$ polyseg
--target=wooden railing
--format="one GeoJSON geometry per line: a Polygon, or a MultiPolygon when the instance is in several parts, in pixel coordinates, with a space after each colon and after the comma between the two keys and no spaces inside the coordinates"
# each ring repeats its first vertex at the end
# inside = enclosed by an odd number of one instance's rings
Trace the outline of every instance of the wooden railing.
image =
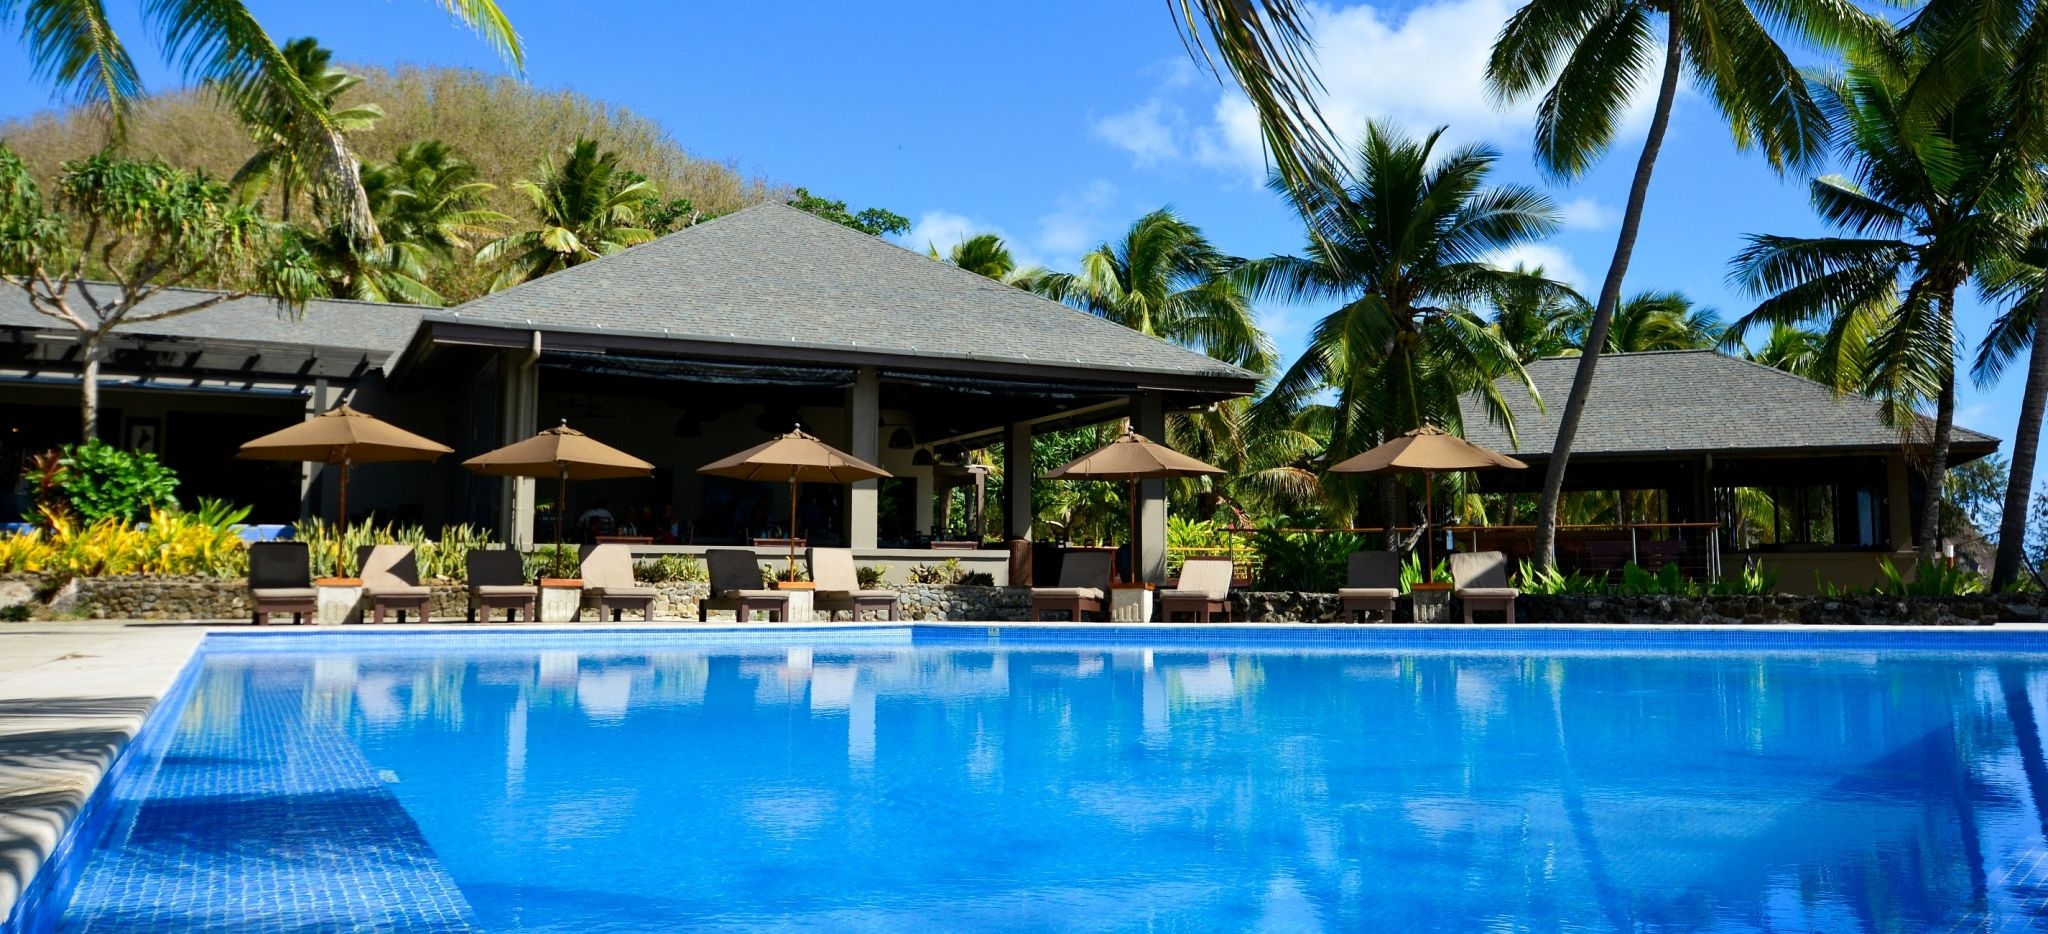
{"type": "MultiPolygon", "coordinates": [[[[1631,562],[1652,570],[1675,562],[1692,578],[1717,580],[1722,572],[1720,525],[1714,522],[1652,522],[1646,523],[1570,525],[1559,526],[1557,546],[1558,565],[1564,571],[1612,572],[1631,562]]],[[[1234,562],[1235,576],[1242,581],[1256,580],[1263,560],[1249,539],[1260,530],[1286,534],[1324,534],[1347,533],[1365,536],[1367,547],[1381,547],[1386,527],[1304,528],[1257,529],[1245,527],[1226,527],[1218,530],[1225,543],[1206,546],[1168,546],[1169,575],[1176,574],[1187,556],[1228,557],[1234,562]]],[[[1503,551],[1514,562],[1530,558],[1534,553],[1535,525],[1454,525],[1442,527],[1438,533],[1451,535],[1459,551],[1503,551]]],[[[1414,535],[1414,526],[1396,529],[1405,537],[1414,535]]]]}

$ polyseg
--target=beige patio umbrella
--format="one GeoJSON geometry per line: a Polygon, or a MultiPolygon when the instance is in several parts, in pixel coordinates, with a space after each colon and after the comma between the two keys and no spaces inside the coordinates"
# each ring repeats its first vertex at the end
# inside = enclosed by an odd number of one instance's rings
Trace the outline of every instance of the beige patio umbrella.
{"type": "Polygon", "coordinates": [[[793,574],[796,536],[797,486],[804,482],[847,484],[868,479],[886,478],[894,476],[882,468],[834,448],[802,430],[800,424],[789,432],[700,468],[699,473],[747,481],[787,482],[789,486],[790,507],[788,567],[793,574]]]}
{"type": "Polygon", "coordinates": [[[1137,482],[1141,480],[1224,475],[1225,471],[1149,440],[1127,425],[1123,434],[1112,442],[1043,475],[1043,479],[1124,481],[1128,483],[1129,525],[1129,542],[1132,548],[1128,577],[1135,581],[1137,556],[1135,550],[1138,528],[1137,482]]]}
{"type": "Polygon", "coordinates": [[[556,427],[544,430],[532,437],[465,460],[464,466],[479,473],[492,476],[555,478],[558,482],[556,533],[555,575],[560,578],[564,523],[567,515],[566,487],[567,481],[644,477],[653,473],[653,464],[599,442],[568,426],[565,419],[556,427]]]}
{"type": "MultiPolygon", "coordinates": [[[[1433,480],[1436,472],[1501,468],[1524,469],[1529,465],[1516,459],[1469,442],[1433,426],[1425,425],[1328,468],[1329,473],[1421,473],[1425,475],[1425,517],[1433,517],[1433,480]]],[[[1433,573],[1433,534],[1425,539],[1425,574],[1433,573]]]]}
{"type": "Polygon", "coordinates": [[[389,424],[343,403],[310,419],[242,444],[236,455],[236,459],[302,461],[337,465],[339,469],[336,574],[341,573],[343,544],[348,522],[347,497],[351,464],[434,460],[454,449],[440,443],[389,424]]]}

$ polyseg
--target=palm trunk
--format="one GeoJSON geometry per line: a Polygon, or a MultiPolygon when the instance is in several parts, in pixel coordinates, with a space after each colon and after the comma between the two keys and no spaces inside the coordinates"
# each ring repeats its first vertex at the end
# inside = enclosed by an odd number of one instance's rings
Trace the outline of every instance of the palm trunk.
{"type": "Polygon", "coordinates": [[[1622,286],[1635,246],[1651,177],[1666,133],[1682,67],[1682,28],[1677,9],[1669,12],[1664,66],[1655,109],[1636,168],[1617,243],[1576,368],[1572,386],[1560,419],[1538,507],[1535,556],[1538,569],[1554,568],[1559,505],[1570,453],[1590,392],[1601,351],[1606,345],[1609,328],[1620,301],[1622,286]]]}
{"type": "Polygon", "coordinates": [[[1995,591],[2006,588],[2018,579],[2024,560],[2029,501],[2032,491],[2036,458],[2042,432],[2044,412],[2048,412],[2048,289],[2044,289],[2036,305],[2030,361],[2010,463],[2008,482],[1990,587],[1995,591]]]}
{"type": "MultiPolygon", "coordinates": [[[[1921,528],[1918,547],[1919,557],[1930,561],[1936,556],[1942,539],[1941,522],[1956,400],[1956,375],[1952,358],[1946,365],[1937,397],[1935,419],[1927,466],[1926,482],[1921,505],[1921,528]]],[[[1950,288],[1939,298],[1941,315],[1952,318],[1954,289],[1950,288]]]]}
{"type": "Polygon", "coordinates": [[[103,350],[99,334],[87,334],[81,341],[81,443],[89,443],[98,437],[99,421],[99,385],[100,367],[103,350]]]}

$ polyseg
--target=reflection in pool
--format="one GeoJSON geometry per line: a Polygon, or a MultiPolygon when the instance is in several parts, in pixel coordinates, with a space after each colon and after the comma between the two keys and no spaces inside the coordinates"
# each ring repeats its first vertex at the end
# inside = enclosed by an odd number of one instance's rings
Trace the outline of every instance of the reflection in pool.
{"type": "Polygon", "coordinates": [[[705,645],[634,654],[611,648],[210,653],[158,764],[123,784],[124,819],[87,862],[64,922],[78,931],[383,925],[388,930],[905,929],[917,930],[1164,929],[1892,932],[2048,928],[2042,905],[2048,784],[2037,714],[2048,700],[2048,656],[1829,653],[1457,652],[911,646],[907,644],[705,645]]]}

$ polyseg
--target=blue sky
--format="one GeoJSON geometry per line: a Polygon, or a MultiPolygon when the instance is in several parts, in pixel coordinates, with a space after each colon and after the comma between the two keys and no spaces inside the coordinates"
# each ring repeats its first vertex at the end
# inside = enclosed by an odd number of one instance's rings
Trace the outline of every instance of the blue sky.
{"type": "MultiPolygon", "coordinates": [[[[1226,250],[1248,256],[1295,250],[1301,237],[1288,214],[1259,183],[1262,171],[1246,110],[1229,89],[1191,65],[1162,3],[915,4],[610,2],[601,6],[502,0],[528,42],[527,80],[544,88],[568,87],[653,117],[696,155],[735,161],[743,171],[905,214],[919,225],[906,242],[946,246],[965,232],[1000,231],[1025,260],[1063,267],[1146,211],[1168,204],[1201,226],[1226,250]]],[[[1511,0],[1442,0],[1322,8],[1316,24],[1332,122],[1353,132],[1370,115],[1390,118],[1417,132],[1445,123],[1454,141],[1486,141],[1501,150],[1500,178],[1545,186],[1565,208],[1566,230],[1522,255],[1589,290],[1605,269],[1643,121],[1593,173],[1570,186],[1547,183],[1530,161],[1528,108],[1497,109],[1484,93],[1479,73],[1488,43],[1512,8],[1511,0]]],[[[1653,187],[1628,289],[1677,288],[1732,318],[1750,306],[1725,283],[1726,264],[1746,233],[1814,233],[1801,179],[1780,179],[1756,156],[1737,153],[1707,100],[1682,94],[1653,187]]],[[[324,3],[251,0],[274,37],[316,36],[345,62],[450,64],[504,70],[486,49],[424,0],[324,3]]],[[[2017,372],[1995,387],[1963,387],[1958,422],[2002,438],[2012,437],[2021,385],[2017,372]]],[[[16,116],[51,106],[46,87],[33,80],[16,41],[0,43],[0,116],[16,116]]],[[[1322,307],[1261,307],[1263,322],[1289,357],[1322,307]]],[[[125,30],[154,88],[174,86],[139,23],[125,30]]],[[[1973,350],[1990,316],[1974,304],[1964,310],[1962,328],[1973,350]]]]}

